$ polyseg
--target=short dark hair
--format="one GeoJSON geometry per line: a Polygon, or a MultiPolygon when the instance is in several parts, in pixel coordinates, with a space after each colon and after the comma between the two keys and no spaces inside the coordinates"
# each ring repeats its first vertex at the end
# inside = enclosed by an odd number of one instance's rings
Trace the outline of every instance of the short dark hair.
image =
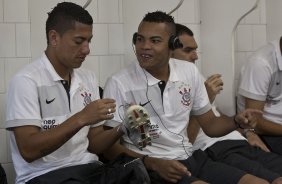
{"type": "Polygon", "coordinates": [[[142,21],[150,22],[161,23],[165,23],[167,24],[171,35],[175,35],[175,31],[176,31],[174,19],[172,16],[164,12],[160,11],[156,11],[154,12],[150,12],[145,15],[142,21]]]}
{"type": "Polygon", "coordinates": [[[193,37],[194,35],[192,31],[193,30],[190,30],[187,26],[177,23],[176,24],[176,36],[179,36],[183,34],[186,34],[193,37]]]}
{"type": "Polygon", "coordinates": [[[46,23],[46,30],[47,44],[49,44],[48,33],[50,30],[54,30],[58,32],[61,35],[63,35],[65,31],[69,30],[74,28],[75,24],[75,22],[79,22],[84,24],[91,25],[93,24],[93,20],[91,14],[90,16],[89,12],[79,5],[69,2],[61,2],[63,3],[58,3],[56,7],[54,7],[52,11],[48,13],[48,17],[46,23]]]}

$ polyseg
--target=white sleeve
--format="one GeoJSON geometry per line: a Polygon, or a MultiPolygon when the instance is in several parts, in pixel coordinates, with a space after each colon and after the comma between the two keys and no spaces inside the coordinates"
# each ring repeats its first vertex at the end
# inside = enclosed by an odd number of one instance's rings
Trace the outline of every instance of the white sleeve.
{"type": "Polygon", "coordinates": [[[204,79],[196,67],[195,68],[195,74],[194,72],[195,79],[194,83],[195,89],[195,94],[194,101],[191,114],[194,115],[199,115],[205,113],[211,109],[211,107],[209,99],[204,83],[204,79]]]}
{"type": "Polygon", "coordinates": [[[6,128],[21,126],[26,125],[30,125],[41,126],[41,118],[39,100],[37,86],[35,82],[31,79],[27,77],[23,76],[16,76],[10,81],[7,93],[6,119],[6,128]]]}
{"type": "Polygon", "coordinates": [[[104,91],[103,98],[111,98],[115,100],[116,102],[116,113],[115,111],[113,120],[120,122],[124,119],[124,109],[125,101],[126,97],[124,96],[125,92],[123,92],[122,88],[122,84],[119,84],[119,82],[113,78],[111,77],[107,80],[104,91]]]}
{"type": "Polygon", "coordinates": [[[271,69],[267,61],[260,59],[252,59],[242,68],[241,73],[240,81],[239,85],[239,89],[238,93],[243,96],[246,97],[257,100],[261,100],[262,101],[266,100],[269,84],[271,80],[271,69]]]}

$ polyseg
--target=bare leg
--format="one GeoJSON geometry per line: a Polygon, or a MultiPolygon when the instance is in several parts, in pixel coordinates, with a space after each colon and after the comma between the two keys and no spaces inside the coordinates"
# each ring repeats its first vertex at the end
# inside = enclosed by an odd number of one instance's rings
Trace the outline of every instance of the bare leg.
{"type": "Polygon", "coordinates": [[[271,183],[274,184],[282,184],[282,177],[280,177],[276,179],[271,183]]]}
{"type": "Polygon", "coordinates": [[[203,181],[199,181],[201,180],[193,182],[191,183],[194,184],[209,184],[207,182],[203,181]]]}
{"type": "Polygon", "coordinates": [[[269,184],[269,182],[261,178],[260,178],[253,175],[248,174],[244,175],[239,181],[238,184],[269,184]]]}

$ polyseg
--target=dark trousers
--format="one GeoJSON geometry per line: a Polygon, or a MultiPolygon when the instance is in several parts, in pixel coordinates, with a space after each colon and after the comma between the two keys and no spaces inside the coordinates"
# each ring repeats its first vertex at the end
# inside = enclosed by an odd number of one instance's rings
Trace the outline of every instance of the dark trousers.
{"type": "Polygon", "coordinates": [[[259,177],[267,180],[271,182],[282,175],[282,156],[271,152],[266,152],[257,147],[249,145],[248,141],[242,140],[225,140],[218,142],[206,149],[206,153],[208,154],[210,158],[218,162],[221,162],[232,166],[240,169],[248,173],[259,177]]]}
{"type": "Polygon", "coordinates": [[[91,164],[86,164],[68,167],[52,171],[45,174],[32,179],[26,183],[29,184],[47,184],[51,183],[58,184],[78,184],[83,183],[83,181],[87,178],[99,168],[101,167],[101,165],[97,163],[89,163],[91,164]]]}
{"type": "Polygon", "coordinates": [[[97,163],[93,163],[87,164],[68,167],[56,170],[34,178],[27,182],[27,184],[149,184],[150,180],[145,168],[142,162],[138,159],[124,155],[121,155],[115,160],[107,164],[101,165],[97,163]]]}
{"type": "Polygon", "coordinates": [[[267,146],[271,151],[280,155],[282,155],[282,137],[280,136],[260,136],[261,138],[267,146]]]}
{"type": "MultiPolygon", "coordinates": [[[[217,162],[215,162],[209,158],[207,154],[201,150],[196,150],[188,159],[184,160],[180,160],[181,163],[187,167],[190,172],[191,172],[192,176],[183,176],[181,180],[177,182],[179,183],[177,184],[188,184],[198,180],[202,180],[213,184],[237,184],[240,179],[246,174],[245,172],[239,169],[235,168],[223,163],[217,162]]],[[[157,173],[153,171],[148,171],[152,182],[152,184],[166,184],[170,183],[161,178],[161,176],[157,173]]]]}

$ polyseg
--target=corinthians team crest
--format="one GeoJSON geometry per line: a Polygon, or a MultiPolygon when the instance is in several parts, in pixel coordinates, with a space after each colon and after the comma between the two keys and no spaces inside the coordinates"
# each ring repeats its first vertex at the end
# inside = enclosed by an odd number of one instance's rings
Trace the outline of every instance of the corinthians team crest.
{"type": "Polygon", "coordinates": [[[84,92],[84,94],[82,93],[81,92],[81,96],[84,97],[84,104],[83,102],[84,106],[85,106],[89,104],[90,104],[91,100],[92,102],[91,97],[91,93],[84,92]]]}
{"type": "Polygon", "coordinates": [[[82,83],[79,83],[79,90],[81,95],[84,99],[84,103],[83,101],[84,106],[85,106],[91,103],[92,99],[91,98],[91,94],[87,88],[86,89],[82,83]]]}
{"type": "Polygon", "coordinates": [[[179,94],[183,95],[182,96],[182,98],[181,102],[183,105],[188,107],[191,103],[191,92],[190,94],[191,88],[186,84],[182,83],[179,87],[179,94]]]}

